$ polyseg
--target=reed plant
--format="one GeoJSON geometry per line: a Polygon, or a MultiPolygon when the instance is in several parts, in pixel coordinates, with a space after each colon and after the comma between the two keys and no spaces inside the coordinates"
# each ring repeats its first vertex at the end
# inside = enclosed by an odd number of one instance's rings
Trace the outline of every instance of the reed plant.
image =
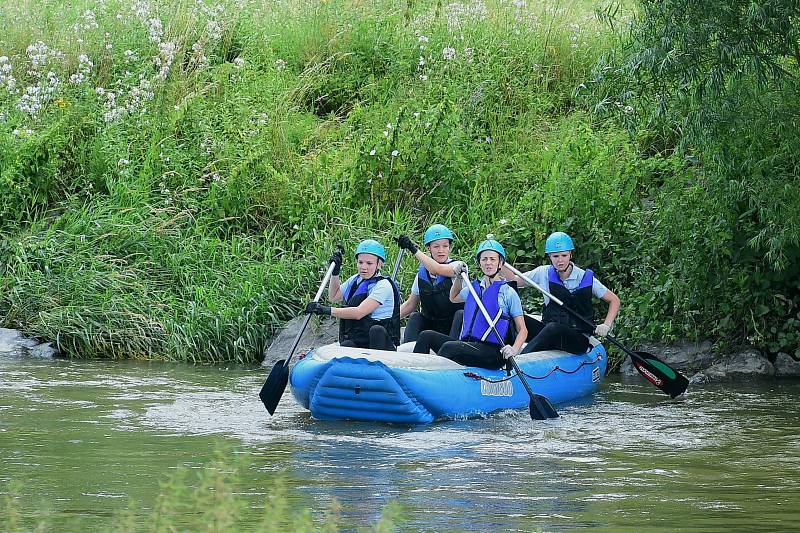
{"type": "MultiPolygon", "coordinates": [[[[185,531],[194,533],[255,531],[267,533],[289,531],[330,533],[355,530],[344,518],[341,506],[334,499],[325,509],[310,505],[302,493],[292,488],[283,475],[279,475],[268,481],[266,487],[257,489],[265,494],[262,502],[250,495],[252,488],[247,486],[243,480],[245,469],[253,467],[244,460],[236,461],[218,451],[213,460],[199,468],[179,467],[161,482],[155,492],[154,501],[145,506],[140,502],[130,501],[124,509],[106,510],[96,516],[93,522],[95,528],[116,533],[159,532],[185,531]]],[[[85,519],[44,507],[35,513],[26,513],[24,509],[30,509],[31,502],[21,503],[22,486],[12,480],[0,503],[0,516],[4,516],[3,531],[10,533],[56,530],[63,531],[78,531],[86,529],[85,519]]],[[[373,525],[358,527],[359,531],[380,533],[395,531],[402,522],[402,507],[396,502],[391,502],[382,511],[373,525]]]]}

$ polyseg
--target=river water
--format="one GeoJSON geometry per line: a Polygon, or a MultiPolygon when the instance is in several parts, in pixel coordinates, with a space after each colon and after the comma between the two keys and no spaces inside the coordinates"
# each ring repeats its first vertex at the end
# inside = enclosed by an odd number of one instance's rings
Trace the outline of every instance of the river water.
{"type": "Polygon", "coordinates": [[[545,422],[531,421],[527,411],[502,412],[480,420],[440,422],[418,427],[315,421],[286,392],[275,416],[270,418],[256,396],[267,371],[236,367],[200,367],[176,364],[0,358],[0,493],[7,493],[13,479],[22,516],[33,516],[45,507],[53,531],[104,530],[111,527],[112,513],[136,500],[144,511],[153,505],[160,484],[178,467],[198,468],[209,462],[221,443],[249,458],[240,495],[258,506],[277,471],[287,476],[297,504],[327,509],[334,498],[342,505],[343,523],[356,527],[374,523],[388,501],[401,503],[403,531],[520,531],[586,528],[613,530],[669,530],[678,529],[766,531],[800,529],[800,382],[772,381],[693,387],[683,400],[671,401],[645,382],[623,382],[612,376],[592,399],[559,407],[561,418],[545,422]]]}

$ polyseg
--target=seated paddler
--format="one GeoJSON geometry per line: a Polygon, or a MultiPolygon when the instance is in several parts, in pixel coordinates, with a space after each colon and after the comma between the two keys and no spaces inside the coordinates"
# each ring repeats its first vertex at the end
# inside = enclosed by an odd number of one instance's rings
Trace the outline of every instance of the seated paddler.
{"type": "Polygon", "coordinates": [[[620,307],[620,298],[597,279],[592,270],[579,268],[572,260],[575,247],[573,240],[568,234],[558,231],[549,235],[545,242],[545,252],[550,264],[539,266],[519,277],[508,271],[508,279],[517,281],[520,288],[530,286],[524,278],[528,278],[551,294],[583,318],[586,322],[578,320],[562,306],[558,305],[545,296],[541,322],[533,320],[528,322],[530,341],[525,347],[524,353],[549,350],[561,350],[575,354],[582,354],[590,348],[589,337],[593,334],[601,338],[606,336],[611,329],[620,307]],[[593,297],[608,302],[608,309],[603,322],[594,326],[593,297]]]}
{"type": "Polygon", "coordinates": [[[471,281],[473,287],[492,320],[491,326],[487,321],[468,287],[463,285],[461,273],[467,271],[466,264],[460,261],[452,263],[455,276],[450,293],[451,303],[465,303],[462,327],[458,339],[429,329],[421,333],[413,351],[427,354],[431,349],[438,355],[452,360],[462,365],[494,369],[503,368],[506,358],[517,355],[524,344],[527,334],[520,298],[500,274],[506,256],[504,248],[498,241],[490,238],[481,243],[477,250],[476,256],[482,275],[480,279],[471,281]],[[502,340],[497,337],[494,330],[502,336],[502,340]]]}
{"type": "Polygon", "coordinates": [[[420,263],[419,267],[408,297],[402,304],[400,310],[400,318],[409,317],[404,333],[403,342],[416,341],[421,331],[432,330],[444,334],[454,336],[458,334],[458,330],[453,331],[454,316],[463,308],[463,303],[454,303],[450,301],[450,290],[452,286],[452,279],[455,275],[453,268],[454,261],[450,256],[455,236],[449,228],[441,224],[434,224],[427,229],[423,236],[423,243],[429,254],[421,250],[405,235],[400,235],[397,240],[400,247],[411,253],[420,263]]]}
{"type": "Polygon", "coordinates": [[[385,247],[376,240],[368,239],[361,242],[356,249],[357,272],[342,283],[339,276],[342,262],[342,254],[338,250],[333,253],[330,260],[334,265],[328,289],[328,298],[331,303],[344,302],[344,307],[331,307],[315,302],[307,303],[306,312],[339,318],[339,341],[342,346],[386,350],[395,350],[400,341],[400,295],[396,285],[391,279],[381,275],[380,270],[386,259],[385,247]]]}

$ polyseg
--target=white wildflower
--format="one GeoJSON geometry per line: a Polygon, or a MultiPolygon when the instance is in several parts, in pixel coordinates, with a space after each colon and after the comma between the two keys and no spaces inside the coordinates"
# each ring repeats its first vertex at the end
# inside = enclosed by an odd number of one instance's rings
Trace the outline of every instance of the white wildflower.
{"type": "Polygon", "coordinates": [[[450,47],[445,47],[442,52],[443,58],[446,60],[451,60],[455,59],[456,55],[456,51],[454,48],[450,47]]]}
{"type": "Polygon", "coordinates": [[[397,157],[399,155],[399,151],[397,150],[393,150],[391,153],[392,157],[397,157]]]}
{"type": "Polygon", "coordinates": [[[285,61],[283,59],[279,59],[275,61],[275,67],[279,70],[283,70],[285,69],[287,65],[285,61]]]}
{"type": "Polygon", "coordinates": [[[374,156],[376,153],[376,149],[373,148],[369,153],[370,156],[374,156]]]}
{"type": "Polygon", "coordinates": [[[240,57],[236,57],[233,61],[233,63],[236,67],[242,69],[245,65],[245,61],[244,59],[240,57]]]}

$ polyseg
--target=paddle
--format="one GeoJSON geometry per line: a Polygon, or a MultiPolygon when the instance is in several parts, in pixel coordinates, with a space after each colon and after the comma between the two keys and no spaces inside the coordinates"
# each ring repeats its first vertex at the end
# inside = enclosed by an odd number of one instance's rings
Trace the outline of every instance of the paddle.
{"type": "Polygon", "coordinates": [[[399,271],[400,265],[406,249],[401,248],[398,256],[394,265],[392,274],[391,279],[397,285],[399,291],[399,283],[395,280],[397,280],[397,275],[399,271]]]}
{"type": "MultiPolygon", "coordinates": [[[[280,360],[274,365],[267,379],[261,389],[259,396],[270,415],[273,415],[282,396],[288,382],[289,372],[289,364],[305,330],[310,320],[312,315],[308,313],[290,351],[288,358],[280,360]]],[[[323,292],[329,281],[336,263],[331,262],[328,268],[324,278],[313,300],[315,302],[319,301],[323,292]]],[[[343,250],[341,246],[337,246],[341,250],[343,250]]]]}
{"type": "MultiPolygon", "coordinates": [[[[637,371],[655,386],[673,398],[685,392],[690,382],[687,378],[655,356],[646,352],[635,352],[626,347],[613,336],[609,334],[605,337],[630,356],[637,371]]],[[[581,322],[594,328],[594,325],[537,284],[510,264],[506,263],[507,268],[530,285],[534,287],[581,322]]]]}
{"type": "MultiPolygon", "coordinates": [[[[559,417],[558,413],[550,401],[544,396],[534,393],[525,376],[519,367],[513,356],[507,359],[511,364],[529,395],[531,400],[529,406],[530,415],[532,419],[539,420],[545,420],[549,418],[555,418],[559,417]]],[[[463,281],[467,286],[472,296],[475,300],[485,319],[498,339],[502,349],[505,344],[503,339],[495,327],[493,322],[471,283],[466,272],[462,272],[461,277],[463,281]]]]}

